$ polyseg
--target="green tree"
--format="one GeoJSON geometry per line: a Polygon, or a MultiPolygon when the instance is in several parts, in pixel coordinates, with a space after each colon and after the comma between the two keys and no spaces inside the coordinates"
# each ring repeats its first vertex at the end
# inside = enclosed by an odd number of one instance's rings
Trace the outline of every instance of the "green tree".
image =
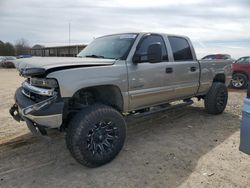
{"type": "Polygon", "coordinates": [[[0,56],[14,56],[15,54],[15,50],[14,46],[10,43],[8,42],[6,43],[2,43],[4,42],[0,41],[0,56]]]}
{"type": "Polygon", "coordinates": [[[4,54],[4,44],[1,40],[0,42],[0,56],[3,56],[4,54]]]}
{"type": "Polygon", "coordinates": [[[13,45],[11,43],[7,42],[6,44],[5,42],[5,55],[8,56],[14,56],[15,54],[15,49],[13,45]]]}

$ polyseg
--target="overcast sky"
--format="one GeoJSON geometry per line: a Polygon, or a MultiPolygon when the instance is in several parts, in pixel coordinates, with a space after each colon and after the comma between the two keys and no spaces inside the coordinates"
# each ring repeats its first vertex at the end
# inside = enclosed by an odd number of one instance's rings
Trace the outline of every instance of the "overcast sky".
{"type": "Polygon", "coordinates": [[[199,57],[212,53],[229,53],[235,58],[246,55],[250,55],[250,0],[173,0],[68,0],[0,0],[0,40],[5,42],[9,41],[13,43],[20,38],[24,38],[28,40],[30,45],[41,44],[46,46],[61,45],[67,45],[69,40],[69,22],[71,26],[71,44],[89,43],[95,37],[111,33],[143,31],[168,33],[186,35],[190,37],[194,44],[199,57]]]}

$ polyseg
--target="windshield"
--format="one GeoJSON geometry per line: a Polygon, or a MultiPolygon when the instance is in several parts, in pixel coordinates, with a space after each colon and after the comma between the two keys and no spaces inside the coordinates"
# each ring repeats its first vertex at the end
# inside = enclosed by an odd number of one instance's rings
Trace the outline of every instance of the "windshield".
{"type": "Polygon", "coordinates": [[[246,57],[242,57],[238,59],[235,63],[243,63],[241,64],[246,63],[250,63],[250,57],[248,56],[246,57]]]}
{"type": "Polygon", "coordinates": [[[78,57],[90,57],[97,58],[114,59],[118,59],[125,60],[137,36],[137,34],[116,34],[118,35],[113,35],[101,37],[96,39],[78,54],[78,57]]]}

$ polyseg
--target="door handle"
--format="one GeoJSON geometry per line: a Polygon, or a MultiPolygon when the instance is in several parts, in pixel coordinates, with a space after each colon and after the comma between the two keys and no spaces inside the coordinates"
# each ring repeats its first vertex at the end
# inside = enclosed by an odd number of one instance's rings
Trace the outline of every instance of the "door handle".
{"type": "Polygon", "coordinates": [[[193,72],[195,72],[197,68],[198,67],[190,67],[190,71],[193,72]]]}
{"type": "Polygon", "coordinates": [[[166,67],[166,73],[168,74],[173,72],[173,68],[172,67],[168,67],[167,69],[166,67]]]}

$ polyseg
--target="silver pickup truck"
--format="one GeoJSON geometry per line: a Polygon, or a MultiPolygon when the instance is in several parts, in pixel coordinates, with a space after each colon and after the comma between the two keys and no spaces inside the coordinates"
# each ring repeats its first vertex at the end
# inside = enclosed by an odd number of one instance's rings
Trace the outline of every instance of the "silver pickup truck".
{"type": "Polygon", "coordinates": [[[209,114],[219,114],[223,112],[227,104],[228,95],[227,88],[231,79],[231,60],[210,60],[198,61],[191,42],[188,37],[155,33],[127,33],[104,36],[96,39],[75,57],[38,57],[18,60],[17,65],[20,75],[26,78],[22,85],[15,93],[15,103],[10,110],[10,114],[18,121],[25,121],[30,129],[35,134],[46,135],[48,129],[55,128],[66,132],[66,144],[74,158],[82,164],[91,167],[100,166],[114,159],[123,147],[126,135],[126,119],[138,117],[161,111],[192,104],[192,98],[204,99],[205,109],[209,114]],[[173,101],[182,101],[175,105],[173,105],[173,101]]]}

